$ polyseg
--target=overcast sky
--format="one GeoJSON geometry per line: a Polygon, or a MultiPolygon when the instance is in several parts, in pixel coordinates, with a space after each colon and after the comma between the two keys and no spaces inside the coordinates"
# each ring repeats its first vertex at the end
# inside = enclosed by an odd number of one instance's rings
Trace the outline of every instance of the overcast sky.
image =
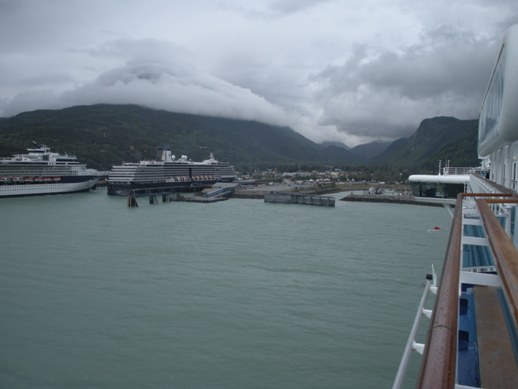
{"type": "Polygon", "coordinates": [[[339,140],[351,146],[376,139],[388,140],[410,135],[424,118],[444,115],[467,119],[476,118],[505,30],[518,20],[518,0],[508,0],[166,0],[0,0],[0,116],[6,117],[29,110],[99,103],[133,103],[165,110],[254,120],[289,126],[314,141],[339,140]]]}

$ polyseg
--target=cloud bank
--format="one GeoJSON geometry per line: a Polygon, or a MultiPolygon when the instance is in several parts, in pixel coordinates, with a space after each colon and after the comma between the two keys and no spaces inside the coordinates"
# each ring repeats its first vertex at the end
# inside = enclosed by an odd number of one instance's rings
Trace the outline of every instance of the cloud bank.
{"type": "Polygon", "coordinates": [[[77,0],[1,0],[0,5],[0,36],[9,37],[0,40],[0,116],[11,116],[23,111],[94,103],[135,104],[172,111],[260,121],[272,124],[287,125],[314,141],[337,140],[352,145],[376,139],[388,140],[410,135],[424,118],[445,115],[466,119],[476,118],[505,29],[518,20],[518,4],[514,1],[501,0],[488,3],[480,0],[423,2],[399,0],[390,3],[373,0],[264,0],[212,2],[207,0],[179,1],[151,0],[145,4],[139,1],[92,0],[88,2],[77,0]]]}

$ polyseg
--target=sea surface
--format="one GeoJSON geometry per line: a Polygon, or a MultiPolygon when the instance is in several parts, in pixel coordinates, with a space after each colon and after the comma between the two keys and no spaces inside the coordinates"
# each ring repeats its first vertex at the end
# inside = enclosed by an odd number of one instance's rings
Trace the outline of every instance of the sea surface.
{"type": "MultiPolygon", "coordinates": [[[[88,193],[0,200],[0,388],[330,388],[388,388],[392,385],[422,292],[422,285],[433,264],[440,275],[451,219],[443,208],[407,205],[341,202],[334,208],[298,205],[266,204],[261,200],[236,199],[210,204],[176,202],[150,205],[146,198],[139,198],[140,208],[127,208],[125,198],[107,196],[103,189],[88,193]],[[439,225],[441,232],[428,231],[439,225]]],[[[414,353],[406,385],[413,388],[421,357],[414,353]]]]}

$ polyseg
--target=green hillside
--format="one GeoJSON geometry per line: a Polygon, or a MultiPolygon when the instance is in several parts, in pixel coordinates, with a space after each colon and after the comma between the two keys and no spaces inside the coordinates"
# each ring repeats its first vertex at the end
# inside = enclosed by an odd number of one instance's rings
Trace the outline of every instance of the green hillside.
{"type": "Polygon", "coordinates": [[[313,142],[287,127],[274,126],[257,122],[166,112],[133,105],[93,105],[73,107],[59,110],[41,110],[22,113],[13,117],[0,119],[0,157],[22,152],[35,141],[46,144],[56,151],[76,154],[91,167],[105,170],[124,161],[137,161],[143,159],[155,159],[157,147],[169,145],[176,156],[186,155],[194,161],[206,159],[212,151],[216,158],[223,161],[228,161],[242,171],[266,168],[276,168],[287,170],[367,165],[397,172],[402,168],[406,171],[436,171],[439,160],[450,160],[452,166],[478,166],[476,147],[477,137],[477,121],[442,117],[424,120],[412,137],[399,139],[388,146],[381,143],[362,145],[349,150],[343,145],[330,142],[322,145],[313,142]]]}
{"type": "Polygon", "coordinates": [[[479,161],[477,151],[478,120],[461,120],[450,117],[437,117],[423,120],[414,134],[408,138],[402,138],[395,141],[382,153],[371,160],[371,164],[402,167],[417,171],[437,172],[439,161],[450,161],[451,166],[479,166],[479,161]]]}
{"type": "Polygon", "coordinates": [[[94,105],[68,108],[60,110],[42,110],[23,113],[11,118],[0,120],[0,155],[9,155],[15,152],[23,152],[34,141],[46,144],[56,151],[74,153],[91,166],[100,169],[109,169],[113,164],[154,158],[158,147],[168,144],[176,156],[186,155],[194,161],[206,159],[212,151],[217,159],[228,161],[237,167],[246,169],[268,167],[296,168],[301,166],[346,165],[358,163],[360,159],[343,148],[332,146],[323,147],[311,141],[289,128],[269,125],[257,122],[173,113],[131,105],[94,105]]]}

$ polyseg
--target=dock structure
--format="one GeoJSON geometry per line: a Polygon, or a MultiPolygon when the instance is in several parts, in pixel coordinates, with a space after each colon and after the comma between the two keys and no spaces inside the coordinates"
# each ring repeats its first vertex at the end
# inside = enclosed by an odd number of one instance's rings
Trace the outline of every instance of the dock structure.
{"type": "MultiPolygon", "coordinates": [[[[192,195],[183,194],[171,192],[161,193],[162,203],[177,202],[185,202],[208,203],[212,203],[221,201],[228,200],[230,192],[226,191],[221,193],[217,195],[210,196],[192,195]]],[[[137,200],[137,196],[133,192],[129,194],[127,202],[129,208],[134,208],[139,207],[137,200]]],[[[149,205],[157,205],[160,203],[158,193],[149,193],[149,205]]]]}
{"type": "Polygon", "coordinates": [[[350,194],[340,199],[340,201],[359,202],[371,202],[384,203],[407,204],[414,205],[437,206],[442,206],[448,202],[441,198],[442,201],[437,201],[431,198],[418,198],[411,196],[388,196],[372,194],[350,194]]]}
{"type": "Polygon", "coordinates": [[[333,207],[335,206],[335,198],[331,196],[324,196],[307,194],[303,194],[287,193],[273,191],[264,195],[264,203],[274,203],[297,204],[333,207]]]}
{"type": "Polygon", "coordinates": [[[203,197],[207,198],[224,197],[229,197],[233,194],[235,190],[235,186],[225,186],[223,187],[219,187],[204,191],[203,197]]]}

